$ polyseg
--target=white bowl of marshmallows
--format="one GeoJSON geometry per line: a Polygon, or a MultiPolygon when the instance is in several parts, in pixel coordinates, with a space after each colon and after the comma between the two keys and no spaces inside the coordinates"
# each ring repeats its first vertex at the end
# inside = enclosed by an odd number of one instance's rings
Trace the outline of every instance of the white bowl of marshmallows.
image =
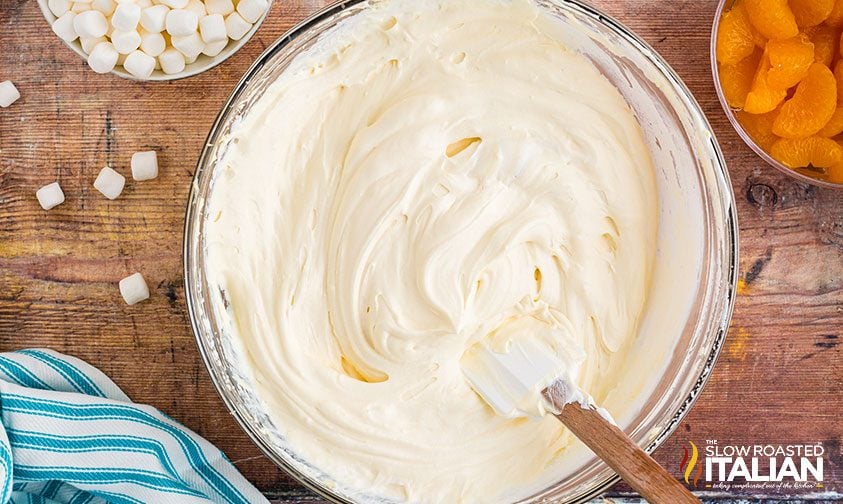
{"type": "Polygon", "coordinates": [[[191,76],[212,68],[232,55],[249,40],[262,22],[269,10],[272,0],[38,0],[38,4],[54,33],[74,51],[86,60],[90,68],[98,73],[112,73],[125,78],[148,81],[172,80],[191,76]]]}

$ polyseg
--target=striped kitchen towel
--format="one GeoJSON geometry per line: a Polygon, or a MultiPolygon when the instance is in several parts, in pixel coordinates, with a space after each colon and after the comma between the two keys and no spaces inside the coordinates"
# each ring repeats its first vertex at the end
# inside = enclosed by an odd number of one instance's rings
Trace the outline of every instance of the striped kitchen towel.
{"type": "Polygon", "coordinates": [[[179,503],[266,503],[265,499],[213,445],[151,406],[135,404],[104,374],[81,360],[49,350],[33,349],[0,354],[0,412],[2,416],[0,433],[0,503],[179,503]]]}

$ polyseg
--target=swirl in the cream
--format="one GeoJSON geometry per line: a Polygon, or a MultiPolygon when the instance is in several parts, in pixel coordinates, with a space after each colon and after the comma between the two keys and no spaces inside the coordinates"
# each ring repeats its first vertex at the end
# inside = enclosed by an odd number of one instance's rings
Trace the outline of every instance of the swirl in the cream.
{"type": "Polygon", "coordinates": [[[583,57],[566,49],[542,28],[553,21],[523,0],[406,1],[381,3],[300,56],[243,118],[220,164],[210,203],[207,259],[209,279],[227,294],[231,330],[268,411],[291,448],[344,488],[414,502],[485,502],[522,496],[558,479],[572,437],[552,418],[511,420],[497,417],[466,383],[458,362],[468,346],[513,317],[533,316],[563,331],[584,357],[576,383],[600,402],[612,389],[644,304],[655,247],[657,205],[651,162],[637,122],[617,90],[583,57]]]}

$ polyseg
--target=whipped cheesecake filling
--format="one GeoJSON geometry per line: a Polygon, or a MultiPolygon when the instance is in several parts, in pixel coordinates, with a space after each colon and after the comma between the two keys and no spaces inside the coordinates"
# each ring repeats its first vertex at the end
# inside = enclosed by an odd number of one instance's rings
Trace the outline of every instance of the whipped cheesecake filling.
{"type": "MultiPolygon", "coordinates": [[[[560,24],[525,0],[385,0],[340,25],[301,55],[274,81],[236,127],[219,162],[209,202],[206,261],[208,279],[225,295],[227,326],[267,412],[291,449],[344,491],[408,502],[494,502],[526,497],[577,468],[569,453],[574,438],[554,419],[501,418],[471,389],[459,367],[465,349],[508,321],[529,315],[553,327],[560,352],[579,356],[575,384],[601,404],[620,382],[653,373],[656,367],[624,365],[645,306],[656,249],[658,202],[652,163],[640,127],[618,90],[584,57],[566,48],[552,35],[560,24]]],[[[642,388],[640,397],[615,398],[607,407],[615,418],[639,408],[650,391],[642,388]]],[[[653,345],[665,345],[669,336],[651,335],[653,345]]]]}

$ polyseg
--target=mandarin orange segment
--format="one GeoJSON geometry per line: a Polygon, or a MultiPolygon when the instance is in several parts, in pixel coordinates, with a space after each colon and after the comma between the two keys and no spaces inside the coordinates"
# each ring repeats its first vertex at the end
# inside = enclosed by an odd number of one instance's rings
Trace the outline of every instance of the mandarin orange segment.
{"type": "Polygon", "coordinates": [[[800,32],[794,15],[789,6],[787,0],[746,0],[744,3],[747,13],[753,26],[763,35],[769,39],[785,39],[794,37],[800,32]]]}
{"type": "Polygon", "coordinates": [[[803,28],[810,27],[818,25],[827,19],[835,6],[835,0],[790,0],[789,4],[798,25],[803,28]]]}
{"type": "Polygon", "coordinates": [[[843,61],[838,61],[834,68],[834,73],[835,79],[837,83],[837,95],[838,103],[843,104],[843,61]]]}
{"type": "Polygon", "coordinates": [[[810,67],[814,62],[814,45],[804,33],[795,37],[784,40],[771,40],[767,45],[767,52],[771,66],[766,78],[770,86],[779,89],[787,89],[799,83],[806,75],[810,67]]]}
{"type": "Polygon", "coordinates": [[[833,137],[843,132],[843,107],[837,107],[828,123],[817,133],[817,136],[824,137],[833,137]]]}
{"type": "Polygon", "coordinates": [[[760,49],[756,49],[752,54],[734,65],[723,64],[719,66],[719,77],[722,89],[727,102],[732,108],[740,109],[744,107],[746,98],[752,86],[753,81],[763,53],[760,49]]]}
{"type": "Polygon", "coordinates": [[[739,3],[730,10],[722,15],[717,35],[716,57],[719,62],[725,64],[736,64],[751,54],[756,45],[753,33],[755,31],[750,22],[743,5],[739,3]]]}
{"type": "Polygon", "coordinates": [[[843,159],[843,147],[833,140],[820,137],[809,137],[801,139],[780,139],[773,144],[770,151],[771,156],[790,168],[798,168],[812,166],[819,168],[827,168],[839,164],[843,159]]]}
{"type": "Polygon", "coordinates": [[[813,63],[809,69],[807,74],[797,87],[795,94],[782,105],[781,110],[773,125],[773,132],[780,137],[793,139],[800,138],[805,138],[815,134],[829,122],[836,108],[837,100],[837,86],[834,74],[826,67],[819,63],[813,63]]]}
{"type": "Polygon", "coordinates": [[[841,184],[843,184],[843,163],[839,163],[835,165],[830,167],[826,171],[826,179],[831,182],[841,184]]]}
{"type": "Polygon", "coordinates": [[[838,28],[843,27],[843,0],[836,0],[834,6],[825,21],[825,24],[838,28]]]}
{"type": "Polygon", "coordinates": [[[771,67],[768,55],[765,52],[754,77],[752,86],[745,99],[744,108],[745,111],[753,114],[762,114],[770,111],[774,109],[784,100],[787,95],[787,91],[783,89],[772,88],[767,81],[767,76],[771,67]]]}
{"type": "Polygon", "coordinates": [[[778,114],[778,110],[774,110],[764,114],[753,114],[742,111],[738,111],[736,114],[737,119],[747,134],[751,137],[754,142],[764,150],[768,152],[774,143],[779,139],[772,131],[773,122],[778,114]]]}
{"type": "Polygon", "coordinates": [[[807,29],[805,32],[814,46],[814,51],[815,61],[823,64],[831,68],[836,54],[838,50],[838,42],[840,37],[837,30],[833,27],[823,24],[807,29]]]}

